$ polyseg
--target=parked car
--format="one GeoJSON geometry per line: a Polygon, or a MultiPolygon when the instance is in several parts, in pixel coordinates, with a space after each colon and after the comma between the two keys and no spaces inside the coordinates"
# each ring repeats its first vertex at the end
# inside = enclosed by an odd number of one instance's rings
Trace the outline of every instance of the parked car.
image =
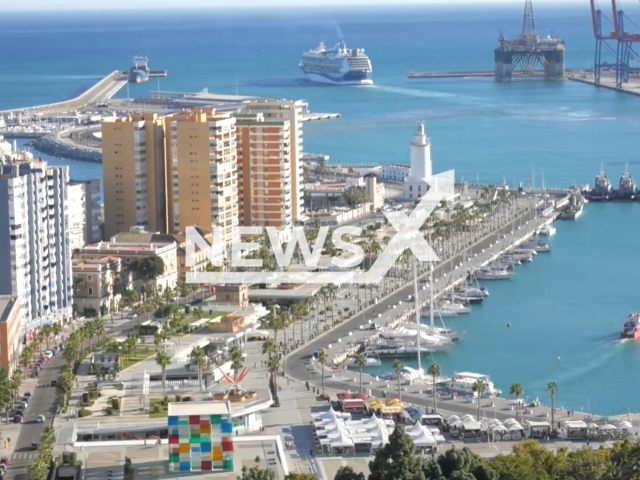
{"type": "Polygon", "coordinates": [[[57,380],[52,380],[51,382],[51,386],[56,387],[57,385],[57,380]]]}
{"type": "Polygon", "coordinates": [[[43,357],[48,359],[52,358],[54,354],[53,353],[51,350],[48,350],[44,352],[43,357]]]}
{"type": "Polygon", "coordinates": [[[32,395],[31,392],[26,392],[23,394],[23,398],[27,398],[31,399],[32,395]]]}
{"type": "Polygon", "coordinates": [[[0,465],[4,465],[6,468],[9,464],[9,459],[7,457],[4,457],[0,458],[0,465]]]}
{"type": "Polygon", "coordinates": [[[37,423],[43,423],[46,419],[47,418],[43,415],[38,415],[37,418],[37,423]]]}
{"type": "Polygon", "coordinates": [[[38,448],[38,443],[36,442],[32,442],[31,445],[31,450],[37,450],[38,448]]]}

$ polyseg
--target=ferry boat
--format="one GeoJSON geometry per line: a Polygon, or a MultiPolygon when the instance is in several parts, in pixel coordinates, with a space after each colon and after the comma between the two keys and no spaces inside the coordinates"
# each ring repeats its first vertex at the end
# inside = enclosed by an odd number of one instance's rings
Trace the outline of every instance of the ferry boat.
{"type": "Polygon", "coordinates": [[[485,396],[498,396],[503,392],[496,388],[488,375],[469,372],[455,372],[448,386],[452,391],[464,394],[474,395],[473,387],[477,381],[482,381],[486,387],[485,396]]]}
{"type": "Polygon", "coordinates": [[[148,81],[149,77],[148,58],[140,56],[135,56],[133,59],[133,65],[129,71],[129,83],[142,83],[148,81]]]}
{"type": "Polygon", "coordinates": [[[589,201],[608,201],[612,194],[612,188],[609,179],[604,171],[601,166],[601,170],[595,178],[594,189],[589,192],[588,197],[589,201]]]}
{"type": "Polygon", "coordinates": [[[628,165],[627,165],[624,172],[621,176],[619,183],[618,189],[613,193],[613,198],[617,201],[632,201],[636,199],[637,193],[637,188],[635,183],[631,175],[628,170],[628,165]]]}
{"type": "Polygon", "coordinates": [[[373,85],[371,77],[372,67],[369,57],[365,53],[364,49],[347,49],[345,42],[341,40],[333,48],[327,49],[323,42],[317,48],[304,53],[299,65],[309,81],[337,85],[373,85]]]}
{"type": "Polygon", "coordinates": [[[630,313],[628,319],[624,324],[621,334],[621,339],[635,339],[640,337],[640,313],[630,313]]]}

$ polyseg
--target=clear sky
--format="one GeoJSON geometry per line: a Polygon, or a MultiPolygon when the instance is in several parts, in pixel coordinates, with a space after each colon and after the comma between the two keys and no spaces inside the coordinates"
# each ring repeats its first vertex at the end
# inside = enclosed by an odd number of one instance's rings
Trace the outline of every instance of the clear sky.
{"type": "MultiPolygon", "coordinates": [[[[400,4],[415,5],[440,5],[463,4],[479,5],[486,4],[501,4],[524,5],[524,0],[360,0],[198,0],[52,0],[2,0],[0,4],[0,11],[32,11],[93,10],[154,9],[181,8],[179,9],[200,8],[214,9],[219,8],[237,8],[260,7],[264,8],[277,7],[313,7],[318,6],[329,7],[333,6],[340,7],[358,5],[396,5],[400,4]]],[[[534,0],[534,6],[541,3],[561,5],[588,3],[584,0],[534,0]]]]}

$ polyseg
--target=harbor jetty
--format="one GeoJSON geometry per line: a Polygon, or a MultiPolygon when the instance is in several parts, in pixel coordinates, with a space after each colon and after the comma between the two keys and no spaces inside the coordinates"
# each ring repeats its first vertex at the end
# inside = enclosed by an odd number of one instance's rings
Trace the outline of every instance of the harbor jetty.
{"type": "Polygon", "coordinates": [[[87,90],[75,98],[68,100],[51,104],[0,111],[0,116],[7,118],[13,118],[20,115],[27,116],[40,116],[62,114],[71,112],[75,110],[83,108],[92,103],[100,103],[112,98],[128,83],[128,78],[119,71],[115,71],[110,73],[87,90]]]}

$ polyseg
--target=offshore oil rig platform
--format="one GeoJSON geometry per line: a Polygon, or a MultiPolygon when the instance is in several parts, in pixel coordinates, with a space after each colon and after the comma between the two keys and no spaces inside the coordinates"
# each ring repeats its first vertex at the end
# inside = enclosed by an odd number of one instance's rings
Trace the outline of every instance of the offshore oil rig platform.
{"type": "Polygon", "coordinates": [[[499,45],[494,50],[495,67],[493,71],[428,72],[409,72],[408,78],[486,77],[494,77],[497,82],[509,82],[515,77],[542,77],[553,80],[562,81],[565,77],[565,49],[563,41],[550,35],[543,39],[539,38],[535,30],[535,24],[532,5],[532,0],[525,0],[522,30],[520,37],[514,40],[508,40],[501,33],[499,45]]]}
{"type": "Polygon", "coordinates": [[[511,81],[514,73],[519,72],[518,76],[533,77],[537,76],[559,81],[564,80],[565,70],[564,64],[565,58],[565,51],[564,42],[557,38],[550,36],[540,40],[535,30],[535,24],[532,5],[532,0],[526,0],[523,21],[522,32],[519,38],[515,40],[509,40],[500,34],[500,44],[494,51],[495,64],[494,75],[497,82],[511,81]]]}

